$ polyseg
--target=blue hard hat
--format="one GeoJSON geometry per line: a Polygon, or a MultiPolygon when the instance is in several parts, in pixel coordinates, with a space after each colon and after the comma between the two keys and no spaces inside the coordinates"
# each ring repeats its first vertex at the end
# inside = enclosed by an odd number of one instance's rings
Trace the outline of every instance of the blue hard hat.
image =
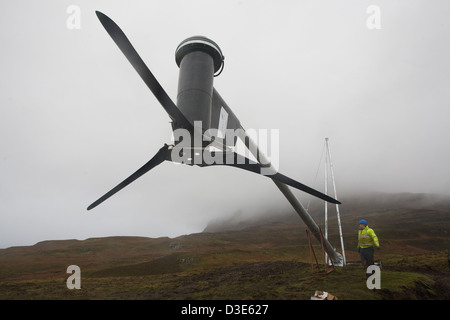
{"type": "Polygon", "coordinates": [[[360,219],[359,224],[362,224],[367,225],[367,221],[365,220],[361,220],[360,219]]]}

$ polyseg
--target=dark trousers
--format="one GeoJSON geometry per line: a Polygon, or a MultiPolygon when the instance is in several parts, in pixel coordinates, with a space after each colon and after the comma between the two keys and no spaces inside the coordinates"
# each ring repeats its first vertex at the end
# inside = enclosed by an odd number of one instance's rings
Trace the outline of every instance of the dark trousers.
{"type": "Polygon", "coordinates": [[[360,248],[360,254],[361,260],[365,269],[369,268],[367,267],[374,264],[374,249],[373,247],[369,247],[367,248],[360,248]]]}

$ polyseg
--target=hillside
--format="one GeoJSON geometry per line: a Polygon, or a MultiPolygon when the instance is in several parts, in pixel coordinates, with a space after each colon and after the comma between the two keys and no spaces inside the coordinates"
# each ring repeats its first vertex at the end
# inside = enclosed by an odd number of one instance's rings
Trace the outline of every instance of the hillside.
{"type": "MultiPolygon", "coordinates": [[[[308,299],[317,290],[328,291],[342,300],[367,299],[450,299],[448,249],[450,242],[450,196],[415,194],[372,194],[363,196],[343,198],[340,210],[348,265],[327,275],[312,274],[308,243],[303,222],[295,213],[288,212],[247,219],[243,216],[236,220],[236,215],[222,221],[210,223],[203,232],[174,238],[112,237],[80,240],[44,241],[31,246],[15,247],[0,250],[0,299],[218,299],[299,300],[308,299]],[[376,252],[376,260],[382,261],[381,290],[369,290],[356,250],[357,221],[364,217],[379,235],[382,250],[376,252]],[[66,285],[68,265],[78,265],[81,270],[81,290],[69,290],[66,285]]],[[[335,211],[329,208],[329,237],[332,244],[339,245],[335,211]]],[[[320,205],[312,205],[310,211],[320,226],[323,222],[320,205]]],[[[321,257],[321,252],[317,241],[313,240],[316,253],[321,257]]]]}

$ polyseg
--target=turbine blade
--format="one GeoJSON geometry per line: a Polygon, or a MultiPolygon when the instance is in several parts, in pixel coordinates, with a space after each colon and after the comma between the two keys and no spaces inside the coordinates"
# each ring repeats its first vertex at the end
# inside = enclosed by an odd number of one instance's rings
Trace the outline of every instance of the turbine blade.
{"type": "Polygon", "coordinates": [[[169,146],[165,144],[156,154],[156,155],[133,174],[118,185],[104,195],[89,206],[86,210],[91,210],[125,187],[161,163],[166,160],[169,146]]]}
{"type": "MultiPolygon", "coordinates": [[[[251,160],[234,152],[233,153],[232,158],[230,153],[223,153],[221,151],[223,157],[222,160],[222,164],[215,162],[211,164],[207,164],[204,162],[198,166],[204,167],[216,165],[225,165],[234,167],[249,171],[258,174],[262,175],[261,171],[264,167],[262,165],[251,160]],[[228,161],[227,160],[227,155],[229,156],[228,161]],[[233,159],[233,161],[229,160],[233,159]]],[[[309,194],[319,198],[325,201],[336,204],[340,204],[342,203],[335,199],[301,183],[278,172],[274,172],[274,174],[268,175],[263,175],[267,177],[285,184],[309,194]]],[[[215,156],[211,155],[211,159],[215,156]]]]}
{"type": "Polygon", "coordinates": [[[336,204],[342,204],[339,201],[314,189],[303,184],[280,173],[276,173],[276,174],[269,176],[268,177],[288,185],[302,191],[319,198],[325,201],[336,204]]]}
{"type": "Polygon", "coordinates": [[[139,55],[125,34],[115,22],[103,13],[96,11],[97,16],[105,29],[122,52],[149,88],[166,111],[171,119],[175,122],[186,128],[189,128],[190,124],[189,122],[177,107],[162,87],[149,69],[139,55]]]}

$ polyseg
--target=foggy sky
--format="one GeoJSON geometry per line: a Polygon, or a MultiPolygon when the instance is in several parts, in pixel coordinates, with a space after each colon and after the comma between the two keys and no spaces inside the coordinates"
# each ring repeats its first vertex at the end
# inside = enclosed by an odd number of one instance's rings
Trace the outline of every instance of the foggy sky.
{"type": "MultiPolygon", "coordinates": [[[[147,162],[172,137],[169,117],[103,28],[95,14],[95,9],[105,13],[120,26],[171,98],[176,101],[178,70],[174,57],[176,46],[191,35],[204,35],[215,41],[225,54],[225,67],[214,86],[239,118],[245,128],[280,129],[279,171],[317,189],[323,188],[321,176],[316,177],[325,137],[330,139],[338,195],[361,190],[450,194],[450,149],[448,141],[450,109],[449,77],[450,71],[450,5],[445,0],[425,1],[412,0],[384,1],[347,0],[331,1],[192,0],[136,1],[4,1],[0,2],[0,248],[57,239],[80,239],[117,235],[171,237],[203,230],[208,222],[241,211],[254,214],[270,211],[289,210],[289,205],[270,179],[232,168],[200,168],[163,163],[93,210],[87,213],[86,207],[147,162]],[[369,29],[367,8],[373,4],[380,9],[381,29],[369,29]],[[67,8],[73,4],[80,8],[80,29],[69,29],[67,8]]],[[[303,203],[309,199],[305,194],[295,191],[303,203]]]]}

